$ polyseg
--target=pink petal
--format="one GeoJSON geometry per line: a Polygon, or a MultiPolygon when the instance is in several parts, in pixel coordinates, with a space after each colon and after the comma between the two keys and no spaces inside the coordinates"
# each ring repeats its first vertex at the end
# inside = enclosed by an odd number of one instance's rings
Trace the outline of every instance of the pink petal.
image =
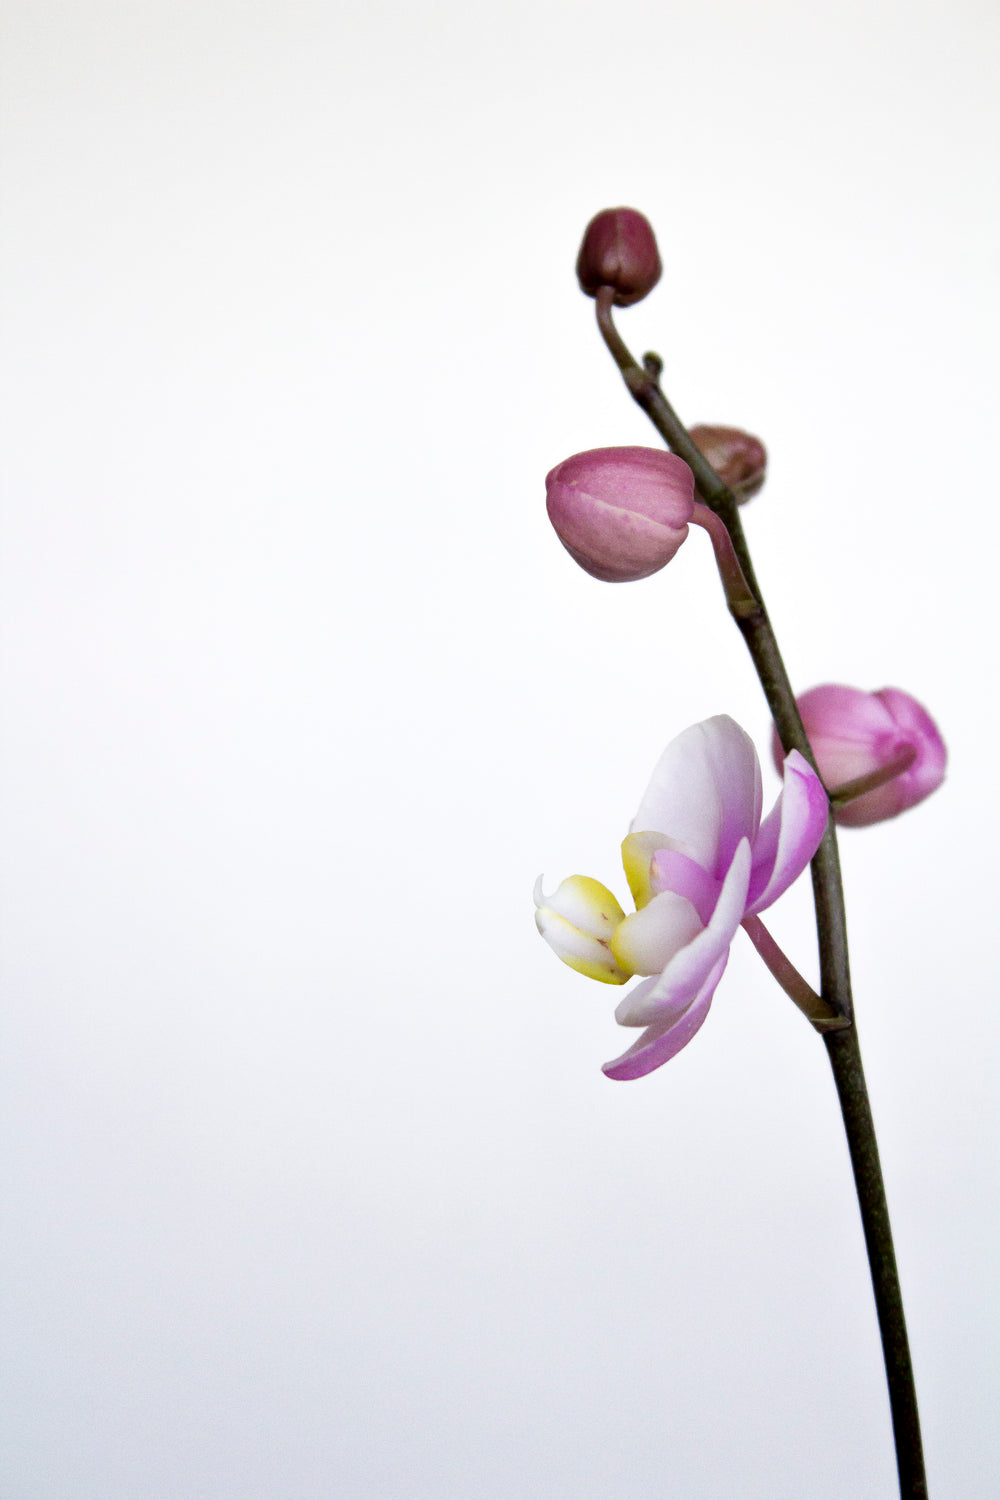
{"type": "Polygon", "coordinates": [[[746,915],[755,914],[767,908],[798,878],[815,853],[826,829],[829,813],[828,798],[820,780],[801,754],[793,750],[785,760],[783,789],[754,842],[753,863],[746,915]]]}
{"type": "MultiPolygon", "coordinates": [[[[914,751],[914,762],[888,782],[837,809],[835,816],[838,825],[863,827],[893,817],[921,801],[939,786],[945,774],[946,750],[937,726],[916,699],[898,689],[886,688],[871,693],[843,685],[825,684],[804,693],[797,701],[824,783],[833,790],[887,765],[907,749],[914,751]]],[[[775,747],[776,760],[780,763],[780,746],[775,747]]]]}
{"type": "Polygon", "coordinates": [[[652,885],[655,892],[671,891],[688,899],[695,908],[703,923],[707,925],[718,901],[721,890],[721,882],[708,874],[700,865],[685,855],[673,849],[659,849],[652,857],[652,885]]]}
{"type": "Polygon", "coordinates": [[[825,738],[832,735],[845,744],[871,745],[883,736],[893,737],[896,727],[892,713],[887,705],[880,701],[881,695],[844,685],[826,684],[811,688],[796,699],[808,733],[815,729],[825,738]]]}
{"type": "Polygon", "coordinates": [[[660,976],[648,984],[638,986],[626,994],[616,1010],[616,1020],[623,1025],[655,1024],[678,1018],[697,997],[715,966],[726,955],[744,914],[751,864],[749,842],[743,839],[737,850],[723,886],[716,908],[707,927],[673,957],[660,976]]]}
{"type": "Polygon", "coordinates": [[[944,781],[947,758],[947,750],[936,724],[923,707],[913,697],[898,689],[886,688],[874,693],[890,713],[904,740],[916,749],[917,757],[913,764],[895,780],[902,792],[899,812],[915,805],[933,792],[944,781]]]}
{"type": "Polygon", "coordinates": [[[632,1046],[618,1058],[603,1065],[603,1071],[609,1078],[620,1081],[629,1081],[646,1075],[671,1059],[690,1042],[707,1017],[715,990],[726,966],[728,955],[728,947],[708,975],[702,988],[686,1008],[677,1018],[662,1020],[648,1027],[632,1046]]]}
{"type": "Polygon", "coordinates": [[[657,831],[684,845],[685,851],[711,874],[720,878],[729,867],[740,839],[755,837],[760,822],[762,798],[760,766],[751,739],[731,718],[722,714],[689,728],[668,745],[657,764],[631,827],[631,832],[657,831]]]}

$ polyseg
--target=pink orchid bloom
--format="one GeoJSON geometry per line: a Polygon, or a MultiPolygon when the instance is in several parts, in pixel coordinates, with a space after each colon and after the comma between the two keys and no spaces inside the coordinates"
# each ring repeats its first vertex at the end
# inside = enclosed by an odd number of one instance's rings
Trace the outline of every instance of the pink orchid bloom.
{"type": "Polygon", "coordinates": [[[622,1026],[643,1028],[642,1035],[622,1056],[604,1065],[605,1075],[622,1081],[641,1077],[666,1063],[691,1040],[705,1020],[740,922],[770,906],[802,873],[818,847],[827,824],[829,803],[821,781],[796,750],[785,758],[783,790],[763,823],[761,769],[752,740],[730,717],[722,715],[693,726],[676,738],[663,752],[622,847],[623,865],[638,910],[627,916],[608,889],[587,877],[571,876],[548,898],[536,884],[536,924],[556,953],[573,968],[607,983],[623,984],[636,975],[645,976],[615,1010],[622,1026]]]}

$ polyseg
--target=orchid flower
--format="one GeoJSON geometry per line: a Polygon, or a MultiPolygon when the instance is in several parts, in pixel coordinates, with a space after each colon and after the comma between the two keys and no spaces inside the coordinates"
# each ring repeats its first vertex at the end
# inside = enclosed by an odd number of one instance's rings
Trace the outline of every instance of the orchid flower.
{"type": "Polygon", "coordinates": [[[793,750],[784,761],[784,788],[763,823],[761,769],[752,740],[732,719],[723,714],[691,727],[671,742],[661,756],[622,847],[623,866],[637,911],[627,916],[609,889],[589,877],[573,876],[546,898],[540,879],[535,888],[537,929],[561,959],[590,977],[617,985],[644,976],[616,1008],[619,1025],[644,1028],[640,1037],[622,1056],[604,1065],[605,1075],[622,1081],[641,1077],[667,1062],[689,1042],[705,1020],[739,924],[769,907],[801,874],[818,848],[828,821],[829,802],[821,781],[802,755],[793,750]]]}

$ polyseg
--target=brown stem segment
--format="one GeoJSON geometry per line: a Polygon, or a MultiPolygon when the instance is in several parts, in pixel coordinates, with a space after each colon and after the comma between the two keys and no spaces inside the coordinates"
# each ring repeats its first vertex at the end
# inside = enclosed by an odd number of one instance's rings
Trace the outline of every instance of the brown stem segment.
{"type": "Polygon", "coordinates": [[[856,1026],[827,1034],[824,1038],[838,1094],[848,1144],[870,1268],[886,1372],[901,1500],[927,1500],[928,1492],[924,1467],[918,1405],[890,1221],[872,1113],[864,1075],[856,1026]]]}
{"type": "MultiPolygon", "coordinates": [[[[832,818],[811,865],[820,959],[822,997],[841,1020],[842,1026],[824,1036],[841,1109],[863,1226],[885,1362],[898,1469],[901,1500],[927,1500],[917,1402],[885,1190],[853,1013],[844,903],[836,836],[832,818]]],[[[634,400],[645,412],[670,449],[690,464],[701,499],[725,523],[743,576],[760,607],[743,615],[733,612],[757,672],[785,752],[797,748],[815,768],[815,761],[753,569],[734,494],[702,455],[659,386],[662,361],[651,354],[640,367],[612,322],[613,288],[601,288],[596,299],[599,329],[634,400]]]]}

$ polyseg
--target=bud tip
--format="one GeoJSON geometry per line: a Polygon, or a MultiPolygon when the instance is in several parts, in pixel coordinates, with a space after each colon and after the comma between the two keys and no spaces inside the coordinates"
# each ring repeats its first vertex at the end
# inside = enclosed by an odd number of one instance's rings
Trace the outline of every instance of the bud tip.
{"type": "Polygon", "coordinates": [[[581,288],[587,296],[596,297],[602,287],[609,286],[615,289],[614,304],[620,306],[629,306],[645,297],[659,281],[662,269],[654,233],[647,219],[639,211],[626,207],[602,210],[590,222],[585,232],[577,261],[577,275],[581,288]]]}

